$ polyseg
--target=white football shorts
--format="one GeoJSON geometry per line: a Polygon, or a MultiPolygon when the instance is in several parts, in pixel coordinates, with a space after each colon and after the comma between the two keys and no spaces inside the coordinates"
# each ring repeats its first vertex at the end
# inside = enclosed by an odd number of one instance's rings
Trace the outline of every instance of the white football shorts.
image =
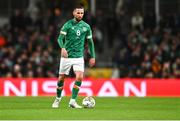
{"type": "Polygon", "coordinates": [[[61,57],[60,61],[59,74],[64,74],[68,75],[70,71],[70,70],[72,66],[74,71],[79,71],[84,72],[84,58],[65,58],[61,57]]]}

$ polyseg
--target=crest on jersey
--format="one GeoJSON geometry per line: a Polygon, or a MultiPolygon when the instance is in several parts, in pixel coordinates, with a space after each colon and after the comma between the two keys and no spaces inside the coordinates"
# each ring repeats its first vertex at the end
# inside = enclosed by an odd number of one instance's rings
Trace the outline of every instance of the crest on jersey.
{"type": "Polygon", "coordinates": [[[85,27],[83,27],[83,31],[87,31],[87,28],[85,27]]]}

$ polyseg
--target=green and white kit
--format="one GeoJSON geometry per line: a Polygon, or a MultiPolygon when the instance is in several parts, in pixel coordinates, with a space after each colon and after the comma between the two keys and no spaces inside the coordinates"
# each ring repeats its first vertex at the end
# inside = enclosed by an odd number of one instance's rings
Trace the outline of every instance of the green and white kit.
{"type": "Polygon", "coordinates": [[[61,58],[59,73],[62,74],[68,74],[71,67],[72,66],[75,71],[80,71],[84,72],[84,62],[83,58],[85,41],[87,40],[90,54],[91,56],[91,58],[95,58],[94,44],[93,41],[92,36],[92,32],[90,27],[87,23],[82,20],[78,22],[74,19],[70,19],[72,20],[67,21],[61,29],[60,32],[58,39],[58,43],[60,47],[60,48],[64,48],[66,49],[68,54],[68,58],[61,58]],[[76,63],[73,61],[71,60],[75,59],[76,57],[76,63]],[[79,61],[77,64],[77,60],[79,61]]]}

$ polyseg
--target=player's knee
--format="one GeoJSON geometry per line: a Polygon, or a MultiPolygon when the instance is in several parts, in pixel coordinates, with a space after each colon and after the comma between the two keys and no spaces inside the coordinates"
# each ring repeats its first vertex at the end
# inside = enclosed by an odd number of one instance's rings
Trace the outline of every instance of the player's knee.
{"type": "Polygon", "coordinates": [[[58,80],[60,81],[64,81],[65,75],[59,75],[58,80]]]}
{"type": "Polygon", "coordinates": [[[77,75],[76,78],[76,80],[81,81],[83,80],[83,75],[77,75]]]}

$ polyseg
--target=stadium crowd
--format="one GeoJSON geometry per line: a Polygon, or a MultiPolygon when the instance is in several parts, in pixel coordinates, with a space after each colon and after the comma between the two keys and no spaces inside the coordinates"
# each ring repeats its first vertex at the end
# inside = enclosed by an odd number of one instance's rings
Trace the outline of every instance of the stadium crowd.
{"type": "MultiPolygon", "coordinates": [[[[175,14],[167,14],[162,15],[160,20],[157,25],[155,14],[150,13],[143,15],[138,11],[133,14],[129,14],[122,10],[121,12],[112,14],[108,16],[105,15],[102,10],[97,10],[96,16],[91,15],[87,10],[85,17],[85,21],[90,24],[93,30],[93,35],[96,51],[97,59],[97,63],[96,67],[109,67],[118,69],[118,77],[133,77],[166,78],[180,78],[180,30],[179,32],[180,24],[180,16],[175,14]],[[105,59],[101,59],[100,55],[106,58],[105,59]],[[100,63],[101,61],[105,63],[103,66],[100,63]],[[110,62],[109,66],[105,64],[110,62]]],[[[56,77],[58,73],[60,50],[56,40],[61,26],[67,19],[71,18],[71,13],[68,14],[64,11],[58,8],[54,8],[52,9],[48,9],[44,15],[41,10],[34,12],[33,14],[29,12],[25,12],[18,9],[16,10],[9,20],[9,24],[0,29],[0,77],[56,77]]]]}

